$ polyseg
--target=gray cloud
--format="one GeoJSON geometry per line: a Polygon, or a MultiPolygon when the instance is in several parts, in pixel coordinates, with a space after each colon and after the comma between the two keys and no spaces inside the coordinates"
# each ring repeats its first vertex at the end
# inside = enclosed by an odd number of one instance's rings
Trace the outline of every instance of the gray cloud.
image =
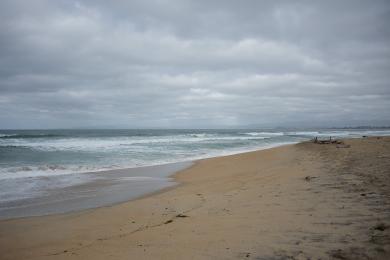
{"type": "Polygon", "coordinates": [[[390,5],[388,1],[174,1],[145,1],[1,1],[0,7],[0,128],[85,127],[230,127],[250,125],[267,126],[311,126],[390,125],[390,120],[390,19],[390,5]]]}

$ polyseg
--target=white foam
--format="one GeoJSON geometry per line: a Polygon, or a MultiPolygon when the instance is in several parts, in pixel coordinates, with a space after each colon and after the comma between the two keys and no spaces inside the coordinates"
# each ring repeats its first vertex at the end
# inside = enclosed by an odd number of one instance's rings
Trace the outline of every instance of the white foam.
{"type": "Polygon", "coordinates": [[[73,165],[57,163],[40,165],[29,165],[24,162],[25,166],[15,167],[0,167],[0,180],[8,179],[63,175],[79,173],[103,171],[115,169],[131,168],[195,160],[213,157],[235,154],[278,146],[309,139],[315,136],[334,137],[356,137],[364,135],[390,135],[390,130],[340,130],[312,131],[270,132],[256,131],[234,134],[215,134],[204,133],[140,137],[76,138],[64,138],[30,139],[6,139],[0,140],[0,146],[13,146],[28,147],[35,150],[50,151],[65,151],[89,152],[94,153],[99,152],[104,160],[95,159],[82,163],[86,165],[73,165]]]}
{"type": "Polygon", "coordinates": [[[0,133],[0,138],[3,137],[7,137],[16,136],[16,134],[6,134],[0,133]]]}
{"type": "Polygon", "coordinates": [[[342,138],[345,137],[361,137],[362,135],[373,136],[383,136],[390,135],[390,130],[337,130],[330,130],[326,131],[310,131],[286,132],[285,134],[289,136],[303,136],[316,137],[314,136],[323,137],[329,137],[329,136],[342,138]]]}
{"type": "Polygon", "coordinates": [[[103,151],[122,151],[124,147],[129,146],[128,147],[140,145],[157,144],[173,144],[192,143],[207,142],[230,141],[240,141],[261,140],[270,138],[270,136],[220,136],[200,134],[195,136],[182,135],[180,136],[154,137],[142,138],[136,137],[120,137],[100,139],[98,138],[70,138],[48,139],[38,140],[24,139],[18,139],[0,140],[0,146],[4,146],[27,147],[35,150],[48,151],[88,151],[95,152],[100,150],[103,151]]]}
{"type": "Polygon", "coordinates": [[[247,132],[249,133],[244,133],[245,135],[256,136],[270,137],[275,136],[282,136],[285,134],[282,132],[247,132]]]}
{"type": "Polygon", "coordinates": [[[235,148],[216,150],[201,150],[196,152],[188,151],[184,154],[177,153],[167,158],[159,159],[147,159],[145,160],[133,159],[123,163],[102,166],[97,164],[85,166],[75,165],[48,165],[32,166],[10,167],[5,167],[0,169],[0,180],[10,179],[27,178],[49,176],[54,176],[85,173],[88,172],[96,172],[119,169],[132,168],[136,167],[160,165],[170,163],[175,163],[202,159],[236,154],[265,149],[295,142],[281,142],[283,143],[264,144],[256,146],[235,148]]]}
{"type": "Polygon", "coordinates": [[[103,167],[83,166],[79,166],[73,165],[69,166],[59,165],[43,165],[39,166],[33,166],[11,167],[0,168],[0,180],[10,179],[27,178],[64,175],[79,173],[92,172],[108,170],[114,169],[114,167],[103,167]]]}
{"type": "Polygon", "coordinates": [[[286,135],[293,136],[315,136],[320,134],[319,132],[315,131],[305,131],[301,132],[287,132],[286,135]]]}

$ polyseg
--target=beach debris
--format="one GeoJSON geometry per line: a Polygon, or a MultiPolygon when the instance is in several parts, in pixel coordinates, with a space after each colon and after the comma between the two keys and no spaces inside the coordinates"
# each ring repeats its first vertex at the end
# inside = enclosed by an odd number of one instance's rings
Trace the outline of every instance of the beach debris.
{"type": "Polygon", "coordinates": [[[322,140],[321,140],[317,137],[315,137],[312,141],[317,144],[344,144],[343,141],[338,140],[336,139],[332,139],[331,135],[329,138],[330,139],[322,140]]]}
{"type": "Polygon", "coordinates": [[[340,259],[345,260],[343,259],[348,259],[350,258],[346,255],[347,254],[340,249],[336,249],[338,250],[334,250],[330,252],[330,256],[335,259],[340,259]]]}
{"type": "Polygon", "coordinates": [[[164,221],[164,224],[168,224],[173,222],[173,220],[171,218],[169,221],[168,219],[165,223],[164,221]]]}
{"type": "Polygon", "coordinates": [[[175,216],[178,218],[183,218],[190,217],[184,214],[179,214],[175,216]]]}
{"type": "Polygon", "coordinates": [[[388,226],[387,225],[383,223],[381,223],[377,224],[374,228],[376,230],[383,231],[387,229],[388,228],[390,227],[388,226]]]}
{"type": "Polygon", "coordinates": [[[311,176],[307,176],[304,178],[306,182],[307,180],[308,182],[315,178],[316,178],[318,177],[311,176]]]}

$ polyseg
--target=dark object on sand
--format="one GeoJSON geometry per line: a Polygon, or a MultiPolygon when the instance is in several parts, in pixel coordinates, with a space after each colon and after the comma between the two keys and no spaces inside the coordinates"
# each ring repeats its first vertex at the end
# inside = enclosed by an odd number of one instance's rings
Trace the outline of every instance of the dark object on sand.
{"type": "Polygon", "coordinates": [[[185,218],[189,216],[183,214],[179,214],[175,216],[179,218],[185,218]]]}
{"type": "Polygon", "coordinates": [[[171,220],[167,220],[165,223],[164,221],[164,224],[168,224],[173,222],[173,220],[169,219],[171,220]]]}
{"type": "Polygon", "coordinates": [[[319,140],[318,137],[315,137],[313,140],[314,143],[321,144],[344,144],[343,142],[335,139],[336,140],[332,140],[332,139],[331,135],[328,140],[319,140]]]}
{"type": "Polygon", "coordinates": [[[304,178],[306,182],[307,180],[308,182],[317,177],[307,176],[304,178]]]}
{"type": "Polygon", "coordinates": [[[383,223],[379,223],[381,224],[377,224],[374,228],[376,230],[383,231],[387,229],[389,227],[383,223]]]}

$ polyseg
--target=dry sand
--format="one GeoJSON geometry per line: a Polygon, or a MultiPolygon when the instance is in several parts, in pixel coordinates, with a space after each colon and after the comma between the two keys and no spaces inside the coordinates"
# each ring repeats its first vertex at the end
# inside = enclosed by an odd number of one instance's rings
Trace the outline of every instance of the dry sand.
{"type": "Polygon", "coordinates": [[[237,155],[201,160],[192,167],[177,174],[176,179],[183,184],[177,187],[143,198],[118,205],[75,213],[4,221],[0,221],[0,259],[227,259],[390,259],[390,137],[345,140],[351,147],[337,148],[335,144],[324,144],[304,143],[237,155]]]}

